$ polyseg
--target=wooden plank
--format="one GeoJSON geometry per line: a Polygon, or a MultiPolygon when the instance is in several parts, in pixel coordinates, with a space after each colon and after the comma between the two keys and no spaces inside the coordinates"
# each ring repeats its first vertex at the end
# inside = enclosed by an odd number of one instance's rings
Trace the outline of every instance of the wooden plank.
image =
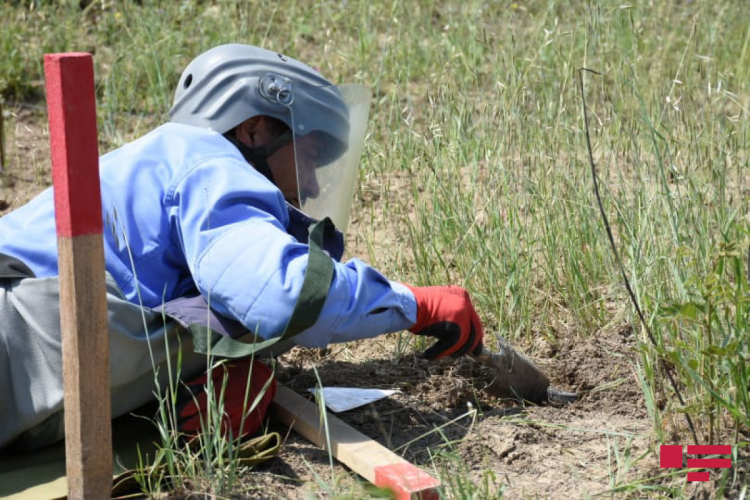
{"type": "Polygon", "coordinates": [[[85,53],[45,54],[45,70],[58,244],[66,445],[66,465],[69,498],[110,498],[112,480],[111,419],[109,379],[109,353],[100,189],[98,167],[98,150],[92,56],[85,53]]]}
{"type": "MultiPolygon", "coordinates": [[[[327,412],[328,433],[332,456],[376,486],[390,488],[394,493],[397,500],[417,499],[430,500],[439,498],[438,490],[440,482],[428,474],[331,414],[327,412]]],[[[325,431],[318,406],[279,383],[272,407],[278,419],[291,427],[313,443],[324,449],[328,449],[325,431]]]]}

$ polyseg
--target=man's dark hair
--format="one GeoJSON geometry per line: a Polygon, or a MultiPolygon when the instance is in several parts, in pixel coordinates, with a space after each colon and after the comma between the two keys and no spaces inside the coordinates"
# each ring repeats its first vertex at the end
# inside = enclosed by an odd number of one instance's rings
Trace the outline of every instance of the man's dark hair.
{"type": "Polygon", "coordinates": [[[268,124],[268,128],[273,137],[278,137],[289,131],[289,127],[282,121],[273,117],[265,116],[268,124]]]}

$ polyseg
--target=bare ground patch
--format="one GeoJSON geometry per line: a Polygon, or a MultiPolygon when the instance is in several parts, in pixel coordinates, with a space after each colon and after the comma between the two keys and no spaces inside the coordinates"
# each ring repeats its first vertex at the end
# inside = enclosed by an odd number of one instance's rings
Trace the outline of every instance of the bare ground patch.
{"type": "MultiPolygon", "coordinates": [[[[515,402],[499,400],[486,393],[483,388],[493,379],[491,372],[469,359],[428,362],[411,355],[394,362],[394,340],[367,342],[332,348],[325,353],[298,348],[282,357],[279,364],[279,380],[302,393],[317,385],[318,377],[324,386],[398,388],[400,393],[366,407],[339,414],[344,421],[413,462],[435,473],[445,462],[440,453],[459,459],[477,483],[485,481],[490,470],[494,476],[496,489],[504,489],[507,498],[559,498],[562,491],[572,498],[600,493],[643,475],[658,463],[653,456],[635,464],[634,459],[649,450],[650,426],[637,382],[629,364],[631,350],[627,336],[614,332],[585,339],[563,339],[559,352],[548,358],[536,358],[558,386],[581,391],[581,400],[564,408],[549,406],[522,406],[515,402]]],[[[287,463],[292,468],[301,461],[327,467],[327,454],[312,454],[290,436],[291,442],[272,469],[287,463]]],[[[271,488],[293,495],[304,486],[276,481],[271,488]]]]}
{"type": "Polygon", "coordinates": [[[19,207],[51,184],[49,145],[49,136],[46,120],[46,115],[40,106],[18,106],[11,108],[6,105],[3,107],[4,121],[4,135],[5,164],[0,175],[0,215],[19,207]]]}
{"type": "MultiPolygon", "coordinates": [[[[279,359],[278,379],[301,393],[317,385],[318,376],[323,385],[392,388],[400,389],[396,396],[338,415],[352,426],[429,471],[444,474],[440,467],[461,465],[478,484],[493,475],[491,493],[504,489],[507,498],[579,498],[600,492],[653,471],[659,465],[653,454],[634,464],[632,459],[646,453],[649,447],[650,425],[632,367],[635,341],[626,325],[618,331],[600,332],[584,339],[570,331],[559,334],[554,347],[540,340],[529,351],[558,387],[581,392],[581,400],[565,408],[521,406],[515,402],[498,400],[484,391],[493,374],[470,359],[427,362],[412,354],[411,348],[398,350],[398,334],[357,343],[333,346],[324,351],[297,348],[279,359]]],[[[269,425],[286,437],[281,457],[257,469],[245,483],[242,496],[256,498],[306,498],[310,495],[333,496],[351,488],[354,498],[362,493],[356,476],[329,459],[328,454],[273,421],[269,425]]],[[[0,211],[5,212],[18,207],[50,184],[48,139],[43,111],[24,109],[6,110],[6,145],[7,163],[0,187],[0,211]]],[[[411,254],[403,247],[408,235],[399,232],[397,225],[383,215],[385,203],[409,209],[408,197],[401,196],[411,185],[405,171],[389,180],[369,178],[358,194],[350,234],[364,235],[350,238],[350,255],[400,258],[407,264],[411,254]]]]}

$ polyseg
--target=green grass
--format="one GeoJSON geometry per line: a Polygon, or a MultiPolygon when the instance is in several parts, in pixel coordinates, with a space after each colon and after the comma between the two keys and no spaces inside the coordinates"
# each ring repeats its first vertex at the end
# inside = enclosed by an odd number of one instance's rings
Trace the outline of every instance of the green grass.
{"type": "Polygon", "coordinates": [[[584,336],[628,322],[639,335],[638,371],[658,441],[689,442],[682,412],[691,414],[701,443],[746,441],[749,409],[750,253],[750,171],[748,117],[750,106],[750,9],[735,0],[698,1],[504,2],[428,0],[416,1],[155,2],[141,2],[91,2],[82,10],[77,2],[16,2],[0,9],[0,93],[7,103],[42,99],[42,55],[46,52],[81,50],[95,52],[101,140],[107,148],[116,147],[165,120],[179,72],[195,54],[218,43],[240,41],[282,51],[306,61],[336,81],[362,81],[375,89],[368,140],[361,168],[362,192],[376,193],[381,201],[357,205],[362,238],[371,250],[366,257],[388,276],[421,285],[453,282],[468,287],[489,330],[522,344],[540,335],[554,342],[558,324],[567,325],[564,333],[584,336]],[[623,264],[659,345],[651,345],[629,301],[596,206],[587,158],[577,69],[595,68],[602,76],[584,76],[594,154],[603,186],[604,209],[609,216],[623,264]],[[660,359],[672,366],[688,405],[681,407],[665,378],[660,359]],[[380,253],[383,224],[388,227],[389,254],[380,253]]]}

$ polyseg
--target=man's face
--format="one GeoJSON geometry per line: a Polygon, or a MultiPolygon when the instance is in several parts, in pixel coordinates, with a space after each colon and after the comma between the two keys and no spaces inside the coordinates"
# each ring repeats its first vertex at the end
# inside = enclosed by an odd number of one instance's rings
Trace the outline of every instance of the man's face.
{"type": "Polygon", "coordinates": [[[315,170],[319,165],[319,155],[320,142],[314,133],[297,138],[279,149],[267,159],[276,185],[282,192],[286,200],[295,207],[300,208],[303,201],[308,198],[315,198],[319,195],[320,191],[316,176],[315,170]],[[295,159],[295,147],[297,154],[295,159]]]}
{"type": "MultiPolygon", "coordinates": [[[[322,142],[317,133],[313,133],[297,138],[275,151],[267,160],[276,185],[289,203],[297,208],[301,208],[301,202],[308,198],[316,198],[320,191],[315,172],[320,156],[319,152],[322,142]],[[295,146],[297,154],[295,159],[295,146]]],[[[236,134],[237,138],[249,147],[260,147],[269,145],[276,137],[270,132],[267,119],[263,116],[248,120],[239,126],[236,134]]]]}

